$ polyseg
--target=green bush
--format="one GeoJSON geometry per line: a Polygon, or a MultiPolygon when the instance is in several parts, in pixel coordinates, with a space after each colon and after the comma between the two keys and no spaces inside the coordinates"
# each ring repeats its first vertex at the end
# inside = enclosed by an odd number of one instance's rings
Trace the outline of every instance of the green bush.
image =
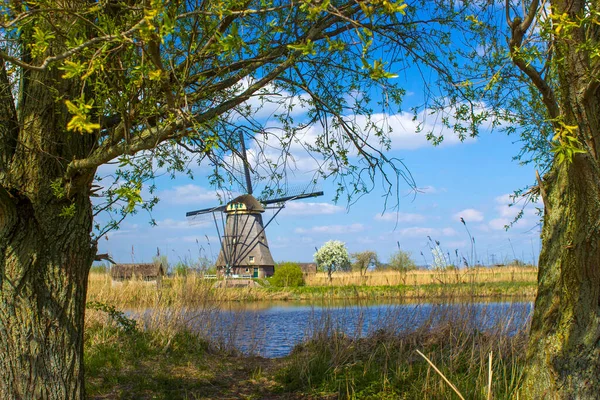
{"type": "Polygon", "coordinates": [[[392,254],[388,263],[389,268],[396,271],[404,272],[414,270],[416,269],[416,265],[412,259],[410,253],[401,250],[397,250],[396,252],[392,254]]]}
{"type": "Polygon", "coordinates": [[[91,266],[90,273],[103,273],[101,274],[107,273],[110,269],[110,267],[104,264],[95,264],[91,266]]]}
{"type": "Polygon", "coordinates": [[[270,278],[270,282],[272,286],[279,287],[298,287],[304,285],[303,273],[300,267],[297,263],[289,262],[285,262],[277,265],[275,269],[274,275],[270,278]]]}
{"type": "Polygon", "coordinates": [[[174,267],[172,271],[174,275],[181,276],[187,276],[191,269],[188,265],[182,262],[178,262],[174,267]]]}

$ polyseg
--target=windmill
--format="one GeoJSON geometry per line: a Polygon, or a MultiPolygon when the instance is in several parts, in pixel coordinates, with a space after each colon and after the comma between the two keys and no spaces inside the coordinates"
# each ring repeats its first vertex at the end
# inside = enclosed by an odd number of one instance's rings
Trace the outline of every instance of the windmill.
{"type": "Polygon", "coordinates": [[[243,135],[240,133],[241,156],[245,181],[244,193],[224,205],[193,211],[187,212],[185,217],[194,218],[204,215],[212,214],[220,241],[221,249],[216,262],[217,270],[226,277],[233,275],[251,276],[256,279],[274,275],[274,261],[270,252],[265,232],[267,227],[285,206],[286,202],[300,199],[316,197],[323,195],[323,191],[313,191],[303,190],[295,194],[287,193],[283,194],[279,193],[277,198],[258,199],[254,197],[250,172],[243,135]],[[274,209],[275,213],[265,222],[262,216],[266,209],[274,209]]]}

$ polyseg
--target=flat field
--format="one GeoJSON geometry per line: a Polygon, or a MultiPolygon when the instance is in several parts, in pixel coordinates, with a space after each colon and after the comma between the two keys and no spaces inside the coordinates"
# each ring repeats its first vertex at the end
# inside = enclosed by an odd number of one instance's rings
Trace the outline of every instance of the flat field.
{"type": "Polygon", "coordinates": [[[305,276],[305,285],[300,287],[274,287],[262,280],[259,287],[217,288],[213,287],[216,280],[205,279],[199,274],[177,275],[164,278],[159,288],[155,283],[137,281],[113,282],[107,273],[91,273],[89,278],[88,293],[88,301],[94,301],[113,305],[118,308],[152,307],[159,303],[163,304],[191,306],[213,301],[253,301],[286,300],[345,299],[409,299],[422,300],[433,299],[506,298],[534,298],[536,291],[537,267],[501,267],[499,268],[474,268],[462,270],[440,271],[411,271],[404,273],[383,271],[373,271],[362,275],[354,272],[333,274],[331,283],[324,272],[305,276]]]}

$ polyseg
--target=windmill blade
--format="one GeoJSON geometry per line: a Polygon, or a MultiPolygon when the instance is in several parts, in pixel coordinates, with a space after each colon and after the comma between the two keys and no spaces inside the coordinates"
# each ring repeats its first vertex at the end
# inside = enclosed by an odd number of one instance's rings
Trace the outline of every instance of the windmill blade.
{"type": "Polygon", "coordinates": [[[266,205],[278,203],[283,203],[289,201],[297,200],[301,199],[317,197],[321,196],[325,193],[322,191],[316,191],[318,192],[304,193],[297,195],[288,196],[272,199],[268,199],[261,202],[266,205]]]}
{"type": "Polygon", "coordinates": [[[242,131],[239,131],[242,160],[244,173],[246,184],[246,193],[252,195],[253,191],[249,167],[249,163],[247,155],[244,136],[242,131]]]}
{"type": "Polygon", "coordinates": [[[221,212],[226,209],[226,205],[222,205],[220,206],[208,208],[192,211],[186,212],[186,217],[193,217],[205,214],[217,212],[221,212]]]}

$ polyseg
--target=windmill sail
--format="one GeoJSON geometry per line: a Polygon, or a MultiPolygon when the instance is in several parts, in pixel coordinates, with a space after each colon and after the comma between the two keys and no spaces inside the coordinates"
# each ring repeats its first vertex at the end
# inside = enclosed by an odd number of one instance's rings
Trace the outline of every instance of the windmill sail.
{"type": "Polygon", "coordinates": [[[272,192],[272,196],[258,201],[254,196],[249,164],[243,136],[240,132],[240,153],[234,152],[240,156],[244,174],[245,188],[245,194],[237,197],[224,205],[186,212],[186,217],[195,218],[199,216],[212,214],[221,243],[221,250],[216,262],[217,269],[220,274],[227,276],[235,275],[247,277],[260,278],[271,276],[274,272],[274,261],[269,248],[265,232],[266,228],[284,207],[286,202],[300,199],[316,197],[323,195],[323,191],[316,191],[314,185],[310,190],[283,191],[279,190],[272,192]],[[266,205],[274,205],[277,210],[266,223],[262,220],[266,205]],[[220,218],[221,228],[217,217],[217,213],[220,218]]]}

